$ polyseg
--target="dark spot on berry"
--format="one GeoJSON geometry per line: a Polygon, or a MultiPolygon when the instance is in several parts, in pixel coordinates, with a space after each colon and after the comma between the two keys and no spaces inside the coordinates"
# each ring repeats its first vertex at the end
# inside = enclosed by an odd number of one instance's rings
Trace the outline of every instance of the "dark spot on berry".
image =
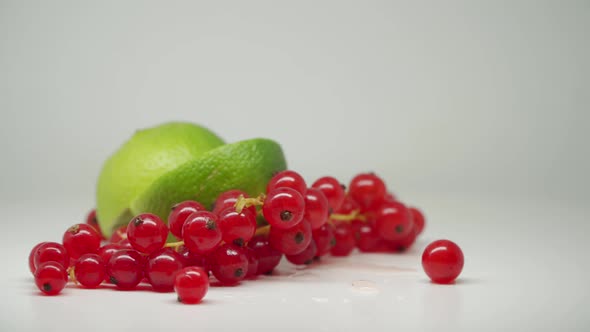
{"type": "Polygon", "coordinates": [[[215,210],[215,206],[216,206],[215,202],[213,202],[210,207],[210,211],[214,211],[215,210]]]}
{"type": "Polygon", "coordinates": [[[304,262],[305,265],[309,265],[313,262],[313,258],[311,259],[309,259],[304,262]]]}
{"type": "Polygon", "coordinates": [[[398,225],[395,227],[395,231],[398,233],[402,233],[403,231],[404,230],[402,225],[398,225]]]}
{"type": "Polygon", "coordinates": [[[345,191],[347,187],[345,187],[347,186],[341,183],[340,186],[344,191],[345,191]]]}
{"type": "Polygon", "coordinates": [[[319,256],[315,256],[313,259],[316,261],[320,261],[321,259],[321,257],[319,256]]]}
{"type": "Polygon", "coordinates": [[[95,224],[99,223],[98,222],[98,220],[96,216],[95,215],[92,219],[92,222],[95,224]]]}
{"type": "Polygon", "coordinates": [[[294,238],[296,244],[300,244],[302,241],[303,243],[303,241],[305,237],[303,233],[301,232],[297,232],[297,233],[294,238]]]}
{"type": "Polygon", "coordinates": [[[178,302],[182,302],[182,300],[180,296],[177,297],[178,302]]]}
{"type": "Polygon", "coordinates": [[[78,224],[77,224],[73,226],[72,226],[68,229],[68,233],[69,232],[73,234],[77,234],[79,232],[79,228],[80,228],[78,224]]]}
{"type": "Polygon", "coordinates": [[[264,274],[268,276],[272,275],[273,274],[273,270],[271,270],[264,273],[264,274]]]}
{"type": "Polygon", "coordinates": [[[208,219],[206,223],[206,227],[208,230],[212,230],[216,229],[217,225],[216,227],[216,222],[214,220],[210,219],[208,219]]]}
{"type": "Polygon", "coordinates": [[[335,238],[331,238],[330,242],[330,246],[332,247],[336,245],[336,240],[335,238]]]}
{"type": "Polygon", "coordinates": [[[117,280],[114,276],[110,276],[109,280],[110,282],[111,283],[117,285],[118,281],[117,280]]]}
{"type": "Polygon", "coordinates": [[[234,275],[234,276],[238,278],[242,276],[243,274],[243,269],[241,268],[239,268],[235,270],[234,275]]]}
{"type": "Polygon", "coordinates": [[[400,252],[402,252],[406,251],[407,248],[403,246],[400,246],[396,249],[400,252]]]}
{"type": "Polygon", "coordinates": [[[42,286],[43,290],[47,292],[51,291],[52,288],[50,283],[44,283],[42,286]]]}
{"type": "Polygon", "coordinates": [[[233,243],[238,246],[241,247],[244,245],[244,240],[242,238],[238,238],[233,240],[233,243]]]}
{"type": "Polygon", "coordinates": [[[293,216],[292,212],[288,211],[289,210],[285,210],[280,213],[280,217],[282,221],[290,221],[293,217],[293,216]]]}
{"type": "Polygon", "coordinates": [[[139,217],[138,217],[134,219],[134,224],[136,227],[141,225],[142,223],[143,225],[143,219],[142,219],[139,217]]]}
{"type": "Polygon", "coordinates": [[[332,207],[329,207],[328,211],[328,215],[330,215],[334,212],[332,207]]]}
{"type": "Polygon", "coordinates": [[[282,171],[278,170],[276,170],[272,172],[271,175],[273,177],[282,171]]]}
{"type": "Polygon", "coordinates": [[[176,209],[179,205],[180,204],[174,204],[171,208],[172,211],[176,209]]]}

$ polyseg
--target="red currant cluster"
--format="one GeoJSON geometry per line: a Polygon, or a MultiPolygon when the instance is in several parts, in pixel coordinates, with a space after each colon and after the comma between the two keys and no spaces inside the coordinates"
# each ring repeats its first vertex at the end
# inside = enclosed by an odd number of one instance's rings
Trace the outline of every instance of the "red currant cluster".
{"type": "Polygon", "coordinates": [[[133,289],[143,281],[149,283],[154,291],[166,292],[176,290],[180,302],[197,304],[205,295],[209,286],[209,273],[222,285],[234,285],[244,279],[271,273],[284,255],[288,261],[296,265],[311,264],[316,259],[329,253],[335,256],[348,256],[355,247],[364,252],[402,251],[410,247],[424,228],[424,217],[418,209],[406,206],[388,192],[383,181],[373,173],[356,175],[351,181],[348,190],[333,177],[321,177],[308,188],[300,174],[287,170],[275,175],[268,183],[266,193],[250,198],[245,192],[235,189],[221,193],[210,210],[197,201],[185,201],[173,206],[166,224],[158,216],[148,213],[140,214],[115,232],[108,243],[101,246],[102,239],[94,210],[89,214],[86,224],[78,224],[71,227],[64,233],[62,244],[54,242],[43,242],[34,247],[29,257],[29,264],[39,290],[47,294],[58,294],[65,286],[68,279],[86,288],[95,288],[105,282],[124,290],[133,289]],[[166,243],[170,233],[180,241],[166,243]]]}

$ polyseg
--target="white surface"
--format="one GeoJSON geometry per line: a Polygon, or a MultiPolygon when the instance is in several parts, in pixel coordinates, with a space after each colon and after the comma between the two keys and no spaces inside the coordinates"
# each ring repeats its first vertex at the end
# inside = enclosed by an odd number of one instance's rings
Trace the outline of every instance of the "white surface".
{"type": "Polygon", "coordinates": [[[586,240],[590,230],[587,220],[590,208],[574,203],[516,198],[431,196],[415,195],[411,201],[420,202],[428,217],[426,233],[408,254],[356,254],[347,258],[328,258],[321,264],[298,270],[285,262],[278,269],[279,275],[246,282],[236,287],[212,287],[202,304],[194,306],[177,304],[174,293],[162,294],[145,291],[87,290],[69,287],[58,297],[40,296],[27,269],[27,256],[31,246],[42,240],[58,240],[62,231],[79,215],[78,209],[54,205],[24,212],[12,209],[2,217],[22,221],[17,233],[5,238],[5,250],[1,251],[4,273],[0,274],[0,283],[5,286],[0,302],[0,323],[3,331],[37,330],[61,330],[84,324],[88,331],[116,331],[146,329],[197,330],[205,328],[233,331],[251,328],[276,331],[284,329],[314,331],[368,330],[383,331],[421,330],[451,331],[546,330],[587,331],[590,327],[587,308],[590,297],[588,261],[590,246],[586,240]],[[420,252],[428,242],[438,238],[448,238],[457,242],[463,249],[465,256],[465,268],[457,284],[442,286],[429,283],[420,266],[420,252]],[[351,284],[359,279],[374,283],[376,290],[356,289],[351,284]],[[40,226],[30,227],[36,221],[40,226]]]}

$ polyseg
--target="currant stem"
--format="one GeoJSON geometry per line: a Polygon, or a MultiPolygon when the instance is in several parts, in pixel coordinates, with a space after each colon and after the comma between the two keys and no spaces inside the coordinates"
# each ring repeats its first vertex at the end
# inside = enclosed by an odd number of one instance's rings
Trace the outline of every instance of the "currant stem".
{"type": "Polygon", "coordinates": [[[360,213],[360,210],[357,209],[352,211],[348,214],[340,214],[332,213],[329,218],[332,220],[336,221],[340,221],[349,222],[353,220],[357,220],[366,221],[366,216],[360,213]]]}
{"type": "Polygon", "coordinates": [[[71,266],[67,268],[67,273],[69,277],[70,280],[76,285],[78,285],[79,284],[75,276],[75,270],[74,266],[71,266]]]}
{"type": "Polygon", "coordinates": [[[266,200],[266,195],[262,192],[258,197],[252,198],[246,198],[242,195],[239,196],[234,206],[236,210],[236,212],[241,213],[241,211],[245,208],[252,206],[262,206],[264,203],[265,198],[266,200]]]}
{"type": "Polygon", "coordinates": [[[266,225],[261,227],[260,227],[256,229],[255,236],[258,235],[268,235],[268,234],[270,230],[270,225],[266,225]]]}
{"type": "Polygon", "coordinates": [[[180,246],[184,245],[184,241],[179,241],[177,242],[172,242],[164,244],[164,247],[167,248],[172,248],[176,250],[177,251],[180,246]]]}

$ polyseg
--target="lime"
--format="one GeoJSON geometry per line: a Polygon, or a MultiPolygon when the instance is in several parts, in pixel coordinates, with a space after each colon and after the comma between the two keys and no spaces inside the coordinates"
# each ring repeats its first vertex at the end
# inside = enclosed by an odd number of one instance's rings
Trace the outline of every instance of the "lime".
{"type": "Polygon", "coordinates": [[[107,237],[111,235],[115,226],[129,221],[127,213],[132,202],[149,187],[157,179],[180,166],[200,156],[205,152],[224,144],[223,140],[209,130],[197,124],[173,122],[163,124],[155,127],[137,131],[127,142],[106,161],[100,173],[97,185],[97,217],[103,232],[107,237]]]}

